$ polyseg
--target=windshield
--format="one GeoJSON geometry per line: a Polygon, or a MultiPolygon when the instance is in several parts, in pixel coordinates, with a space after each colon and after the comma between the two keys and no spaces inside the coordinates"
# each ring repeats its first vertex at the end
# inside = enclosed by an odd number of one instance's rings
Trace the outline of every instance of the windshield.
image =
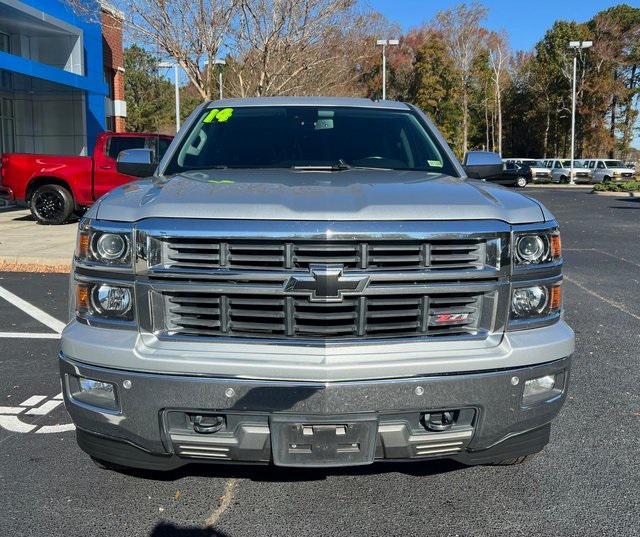
{"type": "MultiPolygon", "coordinates": [[[[574,160],[574,168],[586,168],[586,165],[582,162],[578,160],[574,160]]],[[[567,169],[571,168],[571,160],[566,160],[562,161],[562,167],[567,169]]]]}
{"type": "Polygon", "coordinates": [[[260,106],[217,109],[207,109],[202,113],[180,145],[165,170],[166,175],[190,170],[218,168],[279,168],[345,170],[351,167],[404,170],[415,170],[440,173],[457,176],[458,174],[433,135],[412,111],[404,111],[341,107],[260,106]]]}
{"type": "Polygon", "coordinates": [[[607,160],[605,161],[604,161],[607,168],[623,168],[625,167],[623,162],[618,160],[607,160]]]}
{"type": "Polygon", "coordinates": [[[545,162],[543,161],[537,160],[533,160],[535,161],[532,161],[528,164],[532,167],[542,167],[542,168],[546,167],[545,162]]]}

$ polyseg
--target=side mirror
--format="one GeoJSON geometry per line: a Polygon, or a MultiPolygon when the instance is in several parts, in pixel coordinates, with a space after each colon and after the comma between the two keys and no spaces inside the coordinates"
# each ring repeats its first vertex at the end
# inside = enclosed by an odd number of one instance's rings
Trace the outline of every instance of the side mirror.
{"type": "Polygon", "coordinates": [[[493,177],[501,174],[504,168],[504,165],[499,154],[497,153],[481,151],[471,151],[465,154],[463,167],[469,178],[482,179],[493,177]]]}
{"type": "Polygon", "coordinates": [[[118,155],[116,164],[116,168],[119,173],[136,177],[148,177],[154,174],[157,164],[154,160],[154,153],[152,149],[144,148],[122,150],[118,155]]]}

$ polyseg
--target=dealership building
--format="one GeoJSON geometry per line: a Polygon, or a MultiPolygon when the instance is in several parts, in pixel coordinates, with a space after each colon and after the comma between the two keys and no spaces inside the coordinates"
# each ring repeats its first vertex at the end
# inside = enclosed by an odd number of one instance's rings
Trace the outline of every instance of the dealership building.
{"type": "MultiPolygon", "coordinates": [[[[124,65],[122,39],[122,15],[105,2],[97,2],[91,13],[75,13],[65,0],[0,0],[0,153],[15,152],[50,154],[89,155],[97,136],[103,130],[124,131],[127,105],[124,100],[124,65]]],[[[83,0],[82,5],[90,4],[90,0],[83,0]]]]}

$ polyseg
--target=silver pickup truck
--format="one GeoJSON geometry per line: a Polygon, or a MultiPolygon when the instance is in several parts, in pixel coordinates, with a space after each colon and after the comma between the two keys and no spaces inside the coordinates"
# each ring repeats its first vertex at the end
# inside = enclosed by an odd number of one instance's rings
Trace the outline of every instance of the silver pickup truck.
{"type": "Polygon", "coordinates": [[[542,204],[519,193],[474,179],[495,175],[503,166],[497,154],[468,153],[464,170],[430,120],[416,107],[399,102],[328,98],[263,98],[205,103],[193,113],[156,168],[150,150],[136,149],[120,153],[118,169],[145,178],[112,191],[92,207],[80,223],[71,281],[70,322],[62,334],[60,367],[66,407],[76,425],[78,443],[100,466],[169,470],[190,462],[245,462],[293,466],[345,466],[387,461],[451,458],[466,464],[514,464],[541,450],[549,442],[550,426],[566,397],[575,336],[562,317],[562,257],[558,223],[542,204]]]}

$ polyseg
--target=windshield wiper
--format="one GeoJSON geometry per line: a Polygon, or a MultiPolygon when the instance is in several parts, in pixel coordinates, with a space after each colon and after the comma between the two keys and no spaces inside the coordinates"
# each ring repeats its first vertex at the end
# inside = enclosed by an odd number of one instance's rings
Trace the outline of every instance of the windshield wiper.
{"type": "Polygon", "coordinates": [[[353,168],[342,159],[339,159],[335,164],[327,165],[295,165],[291,167],[293,170],[306,171],[342,171],[347,170],[353,168]]]}
{"type": "Polygon", "coordinates": [[[342,171],[354,169],[363,170],[381,170],[392,171],[392,168],[384,167],[350,165],[343,159],[339,159],[335,164],[327,165],[314,165],[296,166],[292,166],[292,169],[306,171],[342,171]]]}

